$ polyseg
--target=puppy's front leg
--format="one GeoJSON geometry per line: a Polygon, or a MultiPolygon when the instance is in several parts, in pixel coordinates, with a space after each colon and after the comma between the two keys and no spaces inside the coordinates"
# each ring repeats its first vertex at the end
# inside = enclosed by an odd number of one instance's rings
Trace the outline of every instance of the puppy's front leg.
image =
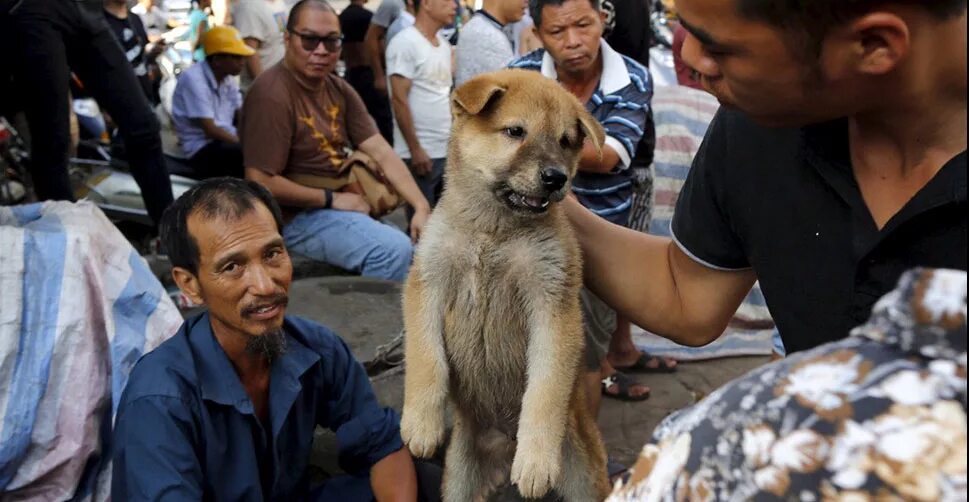
{"type": "Polygon", "coordinates": [[[521,495],[527,498],[540,498],[558,482],[561,474],[562,447],[568,416],[569,399],[575,384],[582,349],[581,316],[577,298],[565,301],[544,297],[530,306],[527,360],[527,380],[517,436],[517,446],[511,473],[511,481],[517,485],[521,495]]]}
{"type": "Polygon", "coordinates": [[[444,302],[440,288],[429,286],[420,279],[420,267],[415,263],[406,283],[403,298],[405,337],[405,383],[404,405],[401,423],[401,436],[413,455],[426,458],[432,456],[439,445],[443,442],[445,431],[445,411],[448,382],[448,369],[444,350],[443,329],[444,302]]]}

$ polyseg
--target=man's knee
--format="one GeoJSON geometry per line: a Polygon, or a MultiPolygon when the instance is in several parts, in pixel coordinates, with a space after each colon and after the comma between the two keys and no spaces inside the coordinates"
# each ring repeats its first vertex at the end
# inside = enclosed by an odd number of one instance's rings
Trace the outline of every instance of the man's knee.
{"type": "Polygon", "coordinates": [[[408,237],[402,233],[394,232],[399,235],[390,234],[394,237],[382,239],[379,245],[370,255],[364,265],[364,274],[390,280],[401,281],[405,279],[411,263],[413,252],[413,247],[408,237]]]}

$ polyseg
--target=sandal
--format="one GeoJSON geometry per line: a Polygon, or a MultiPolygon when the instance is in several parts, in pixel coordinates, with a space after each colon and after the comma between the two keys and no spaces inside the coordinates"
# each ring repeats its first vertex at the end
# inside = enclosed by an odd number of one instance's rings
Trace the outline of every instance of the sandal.
{"type": "Polygon", "coordinates": [[[671,373],[676,372],[677,364],[670,364],[667,360],[668,358],[653,356],[644,352],[632,365],[620,367],[613,365],[617,370],[636,373],[671,373]],[[655,366],[650,365],[653,361],[657,361],[655,366]]]}
{"type": "Polygon", "coordinates": [[[650,390],[641,395],[635,396],[629,393],[631,387],[637,383],[628,376],[620,372],[617,372],[602,379],[601,384],[601,391],[604,396],[626,401],[642,401],[650,398],[650,390]],[[608,389],[614,385],[618,388],[618,392],[612,394],[608,389]]]}

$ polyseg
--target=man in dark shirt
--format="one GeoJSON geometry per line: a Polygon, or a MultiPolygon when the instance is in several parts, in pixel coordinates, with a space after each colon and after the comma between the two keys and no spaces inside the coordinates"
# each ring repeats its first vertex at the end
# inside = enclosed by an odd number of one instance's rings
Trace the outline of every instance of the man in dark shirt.
{"type": "Polygon", "coordinates": [[[787,350],[797,352],[846,335],[851,327],[865,321],[875,300],[891,289],[905,269],[919,266],[966,270],[966,0],[848,2],[829,0],[793,4],[753,0],[679,0],[677,5],[683,26],[689,31],[683,50],[684,61],[699,73],[701,83],[725,105],[710,127],[679,198],[672,225],[673,240],[637,234],[604,223],[573,201],[566,206],[584,249],[587,286],[642,327],[684,344],[703,345],[718,337],[753,282],[758,278],[787,350]]]}
{"type": "Polygon", "coordinates": [[[154,79],[152,68],[156,59],[164,49],[164,41],[149,44],[147,32],[140,17],[131,13],[126,0],[105,0],[104,5],[105,18],[140,83],[146,95],[156,105],[158,101],[153,83],[154,79]]]}
{"type": "Polygon", "coordinates": [[[438,500],[439,478],[430,466],[421,466],[429,481],[419,484],[413,461],[400,439],[398,414],[379,405],[364,370],[341,339],[322,325],[285,315],[293,267],[281,235],[281,211],[268,191],[255,182],[231,178],[214,178],[200,183],[180,197],[165,213],[161,227],[162,239],[173,265],[172,276],[183,293],[209,310],[187,320],[175,335],[137,362],[121,398],[115,422],[112,491],[114,500],[339,500],[343,501],[438,500]],[[351,475],[331,479],[318,487],[311,486],[307,471],[315,427],[327,427],[336,433],[340,466],[351,475]]]}
{"type": "Polygon", "coordinates": [[[389,143],[393,144],[393,126],[391,110],[386,94],[378,92],[374,87],[374,73],[371,65],[370,56],[364,41],[374,13],[364,7],[366,0],[353,0],[339,15],[339,21],[344,38],[342,58],[346,66],[346,80],[362,98],[370,114],[374,119],[381,134],[389,143]]]}

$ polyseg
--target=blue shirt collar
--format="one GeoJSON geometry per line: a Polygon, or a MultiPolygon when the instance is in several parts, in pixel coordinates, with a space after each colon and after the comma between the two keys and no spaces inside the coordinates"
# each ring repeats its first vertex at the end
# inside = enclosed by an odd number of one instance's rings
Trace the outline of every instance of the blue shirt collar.
{"type": "MultiPolygon", "coordinates": [[[[602,95],[611,94],[629,85],[631,81],[623,56],[614,50],[604,39],[600,39],[600,52],[603,62],[603,69],[598,88],[602,95]]],[[[555,64],[549,52],[545,51],[542,58],[541,73],[548,78],[558,80],[555,64]]]]}
{"type": "MultiPolygon", "coordinates": [[[[254,408],[230,360],[212,332],[209,313],[205,312],[197,317],[186,321],[182,328],[188,331],[187,335],[196,363],[202,399],[234,407],[241,413],[254,414],[254,408]]],[[[270,377],[270,413],[274,434],[278,431],[293,401],[302,388],[300,377],[315,364],[320,361],[320,355],[306,346],[290,334],[291,327],[288,321],[283,323],[286,339],[286,350],[273,364],[270,377]]]]}

